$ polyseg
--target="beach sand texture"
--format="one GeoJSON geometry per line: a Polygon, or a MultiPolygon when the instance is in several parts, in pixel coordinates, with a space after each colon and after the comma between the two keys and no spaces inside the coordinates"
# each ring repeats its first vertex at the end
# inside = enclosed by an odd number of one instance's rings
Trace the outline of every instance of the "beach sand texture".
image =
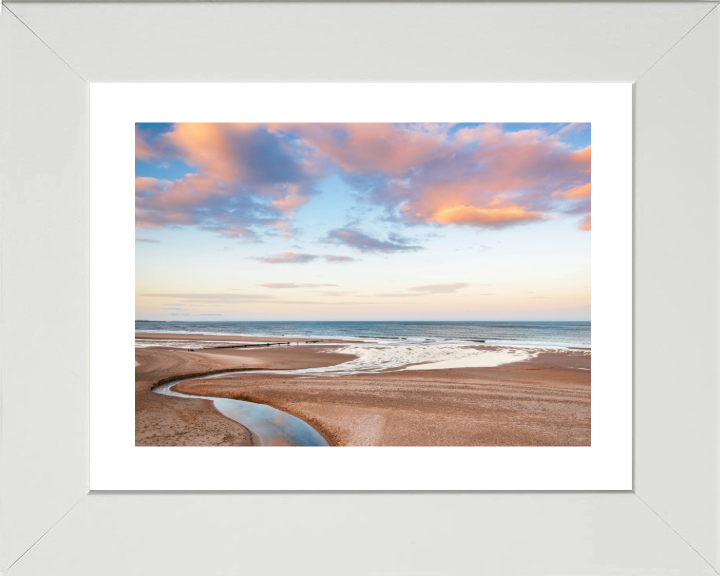
{"type": "MultiPolygon", "coordinates": [[[[152,387],[170,379],[230,370],[249,370],[241,374],[182,382],[173,389],[186,394],[230,398],[265,404],[293,415],[312,425],[333,446],[590,446],[591,437],[590,404],[591,354],[574,350],[543,351],[533,358],[489,368],[464,368],[348,374],[343,375],[268,373],[256,370],[290,370],[328,366],[351,360],[355,357],[332,352],[333,348],[320,344],[266,348],[204,350],[197,352],[151,348],[136,348],[136,446],[249,446],[253,443],[251,431],[217,413],[211,401],[164,396],[151,392],[152,387]]],[[[212,336],[213,341],[232,338],[212,336]]]]}

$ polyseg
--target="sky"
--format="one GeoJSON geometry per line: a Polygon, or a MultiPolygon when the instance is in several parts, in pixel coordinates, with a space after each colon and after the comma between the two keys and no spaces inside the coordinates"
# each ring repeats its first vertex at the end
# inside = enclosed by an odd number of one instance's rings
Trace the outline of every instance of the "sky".
{"type": "Polygon", "coordinates": [[[176,321],[219,320],[441,320],[590,321],[591,151],[590,124],[251,124],[153,123],[136,125],[135,147],[136,249],[136,319],[176,321]]]}

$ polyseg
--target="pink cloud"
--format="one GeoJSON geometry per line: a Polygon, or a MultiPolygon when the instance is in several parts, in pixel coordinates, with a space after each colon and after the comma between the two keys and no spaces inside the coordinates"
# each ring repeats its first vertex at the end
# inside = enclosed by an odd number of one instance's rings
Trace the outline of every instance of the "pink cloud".
{"type": "MultiPolygon", "coordinates": [[[[485,228],[499,228],[541,220],[553,212],[563,210],[562,200],[581,198],[586,186],[589,194],[589,148],[578,153],[566,150],[559,142],[534,131],[508,133],[482,125],[479,129],[470,129],[480,145],[437,163],[434,168],[402,180],[395,180],[374,193],[376,201],[392,206],[397,205],[400,213],[408,222],[464,225],[485,228]],[[557,198],[552,194],[559,190],[562,196],[569,194],[568,198],[557,198]]],[[[468,133],[459,135],[460,140],[471,140],[468,133]]]]}
{"type": "Polygon", "coordinates": [[[135,190],[136,194],[144,191],[155,192],[162,189],[171,183],[170,181],[157,179],[152,177],[135,177],[135,190]]]}
{"type": "MultiPolygon", "coordinates": [[[[138,227],[193,226],[242,240],[254,240],[259,230],[290,238],[296,233],[292,225],[294,214],[312,198],[319,181],[339,173],[364,200],[384,207],[391,217],[410,224],[450,225],[492,229],[545,221],[556,215],[590,213],[591,147],[571,151],[560,136],[583,127],[568,125],[557,131],[539,129],[509,130],[495,123],[457,129],[448,124],[213,124],[191,123],[173,125],[172,130],[154,139],[152,145],[136,134],[136,157],[180,160],[195,170],[171,182],[142,178],[136,182],[136,211],[138,227]]],[[[328,240],[368,252],[390,252],[416,250],[420,247],[372,237],[359,230],[344,228],[329,232],[328,240]]]]}
{"type": "Polygon", "coordinates": [[[136,199],[137,216],[136,223],[138,227],[185,226],[191,225],[235,238],[251,239],[255,237],[254,227],[273,228],[286,238],[293,235],[291,223],[295,211],[311,199],[317,178],[303,154],[267,131],[263,125],[239,124],[178,123],[169,131],[156,138],[152,150],[144,140],[136,148],[137,158],[154,157],[181,161],[195,170],[162,186],[142,180],[143,194],[136,199]]]}
{"type": "Polygon", "coordinates": [[[350,123],[339,124],[272,125],[273,130],[298,134],[303,137],[307,145],[315,149],[319,155],[334,162],[347,172],[381,172],[394,175],[399,175],[414,167],[418,167],[438,154],[438,144],[442,134],[435,124],[432,133],[416,125],[399,128],[392,124],[384,123],[350,123]]]}
{"type": "MultiPolygon", "coordinates": [[[[369,189],[368,199],[393,211],[410,223],[448,224],[486,228],[496,228],[541,221],[554,212],[567,211],[569,205],[562,202],[589,198],[591,149],[569,150],[558,135],[541,129],[510,131],[497,123],[459,129],[452,135],[448,125],[339,124],[316,124],[295,126],[279,126],[272,129],[300,135],[308,147],[314,149],[317,155],[339,167],[352,184],[357,182],[369,189]]],[[[584,127],[567,125],[558,132],[566,133],[584,127]]]]}
{"type": "Polygon", "coordinates": [[[141,130],[136,127],[135,134],[135,155],[136,159],[149,159],[157,156],[156,152],[145,140],[145,136],[141,130]]]}

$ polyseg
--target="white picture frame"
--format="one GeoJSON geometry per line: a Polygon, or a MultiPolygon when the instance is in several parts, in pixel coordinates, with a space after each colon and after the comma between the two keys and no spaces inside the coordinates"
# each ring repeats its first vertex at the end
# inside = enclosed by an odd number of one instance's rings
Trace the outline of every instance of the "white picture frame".
{"type": "Polygon", "coordinates": [[[719,60],[720,18],[716,2],[512,4],[41,4],[10,2],[0,13],[0,179],[2,185],[0,322],[2,405],[2,463],[0,483],[0,570],[9,574],[283,574],[291,571],[302,574],[716,574],[720,566],[720,519],[717,351],[717,243],[719,60]],[[104,82],[164,82],[408,82],[633,82],[635,86],[634,490],[617,492],[293,493],[154,493],[88,492],[88,449],[89,317],[88,84],[104,82]]]}

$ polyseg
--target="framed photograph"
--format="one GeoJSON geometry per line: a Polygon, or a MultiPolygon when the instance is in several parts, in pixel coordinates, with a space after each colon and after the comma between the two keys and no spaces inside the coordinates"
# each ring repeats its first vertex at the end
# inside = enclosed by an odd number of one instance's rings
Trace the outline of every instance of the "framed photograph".
{"type": "Polygon", "coordinates": [[[631,489],[631,149],[631,85],[378,84],[102,85],[91,88],[91,223],[91,272],[91,335],[109,346],[93,348],[91,359],[91,489],[283,489],[324,490],[631,489]],[[607,384],[591,396],[590,271],[590,177],[603,198],[595,206],[592,291],[598,318],[594,325],[595,370],[607,384]],[[134,321],[137,348],[111,376],[105,369],[134,321]],[[133,378],[137,386],[120,397],[114,391],[133,378]],[[298,477],[281,474],[290,464],[306,471],[298,477]],[[333,446],[343,450],[297,450],[297,446],[333,446]],[[134,185],[135,193],[124,200],[122,189],[134,185]]]}
{"type": "Polygon", "coordinates": [[[716,243],[718,175],[718,18],[715,3],[617,4],[19,4],[3,6],[0,34],[3,84],[2,197],[2,480],[0,560],[8,574],[176,573],[525,574],[592,573],[714,574],[720,565],[717,492],[716,243]],[[313,551],[312,542],[330,526],[329,555],[313,551]],[[293,552],[268,564],[272,541],[293,552]],[[184,529],[195,543],[169,557],[184,529]]]}

